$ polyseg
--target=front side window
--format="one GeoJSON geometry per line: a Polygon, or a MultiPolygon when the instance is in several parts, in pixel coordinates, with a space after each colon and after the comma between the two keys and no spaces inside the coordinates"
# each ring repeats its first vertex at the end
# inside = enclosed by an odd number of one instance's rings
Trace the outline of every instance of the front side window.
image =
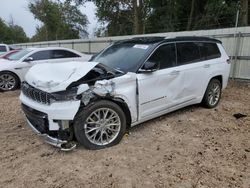
{"type": "Polygon", "coordinates": [[[53,50],[52,53],[52,58],[56,59],[65,58],[71,58],[80,57],[79,55],[69,51],[63,50],[53,50]]]}
{"type": "Polygon", "coordinates": [[[29,56],[32,57],[34,61],[43,60],[51,59],[51,50],[48,50],[44,51],[40,51],[35,53],[29,56]]]}
{"type": "Polygon", "coordinates": [[[182,65],[196,62],[200,60],[200,55],[199,48],[197,44],[198,43],[190,42],[182,42],[180,43],[176,43],[177,47],[177,59],[178,65],[182,65]]]}
{"type": "Polygon", "coordinates": [[[159,63],[160,65],[160,69],[170,68],[171,67],[175,66],[176,62],[176,53],[175,44],[173,43],[171,44],[166,44],[159,47],[152,55],[148,60],[148,61],[153,62],[159,63]]]}
{"type": "Polygon", "coordinates": [[[148,53],[152,46],[152,44],[145,44],[125,43],[118,43],[111,46],[98,55],[94,58],[92,60],[103,64],[109,67],[120,70],[124,72],[136,72],[140,66],[140,63],[143,57],[148,53]]]}

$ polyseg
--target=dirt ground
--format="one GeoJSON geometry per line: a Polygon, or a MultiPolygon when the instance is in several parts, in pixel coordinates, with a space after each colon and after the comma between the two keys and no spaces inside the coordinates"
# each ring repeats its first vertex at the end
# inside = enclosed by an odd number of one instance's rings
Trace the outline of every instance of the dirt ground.
{"type": "Polygon", "coordinates": [[[90,151],[80,147],[70,152],[63,152],[45,143],[37,136],[31,130],[26,124],[25,120],[20,108],[18,99],[19,91],[4,93],[0,93],[0,139],[1,143],[0,164],[0,187],[43,187],[55,188],[64,187],[86,187],[139,188],[182,187],[186,188],[205,187],[217,188],[230,187],[237,187],[250,188],[250,83],[231,83],[229,87],[224,91],[221,102],[216,109],[205,109],[197,105],[186,108],[147,122],[132,128],[129,135],[125,136],[120,144],[114,147],[97,151],[90,151]],[[237,120],[232,114],[241,113],[248,116],[237,120]]]}

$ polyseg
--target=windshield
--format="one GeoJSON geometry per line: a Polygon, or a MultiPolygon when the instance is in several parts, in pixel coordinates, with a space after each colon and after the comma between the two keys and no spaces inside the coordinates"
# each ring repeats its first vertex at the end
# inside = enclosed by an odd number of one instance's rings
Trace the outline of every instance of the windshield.
{"type": "Polygon", "coordinates": [[[33,50],[26,49],[24,50],[22,50],[16,53],[10,55],[7,59],[12,61],[19,60],[32,51],[33,50]]]}
{"type": "Polygon", "coordinates": [[[146,45],[142,44],[128,43],[122,43],[118,44],[115,44],[111,46],[98,55],[94,58],[92,60],[103,64],[109,67],[120,70],[124,72],[136,72],[140,65],[140,61],[146,54],[152,46],[152,44],[148,44],[146,45]]]}

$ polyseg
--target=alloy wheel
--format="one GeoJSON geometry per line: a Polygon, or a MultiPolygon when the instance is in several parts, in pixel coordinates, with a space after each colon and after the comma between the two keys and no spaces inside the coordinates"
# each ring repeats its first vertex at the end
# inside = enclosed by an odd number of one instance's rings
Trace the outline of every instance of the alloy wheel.
{"type": "Polygon", "coordinates": [[[11,75],[6,73],[7,74],[1,74],[0,77],[0,89],[4,91],[9,91],[13,89],[16,85],[16,81],[15,77],[11,75]]]}
{"type": "Polygon", "coordinates": [[[216,83],[213,83],[208,93],[208,103],[212,106],[216,105],[218,102],[220,97],[221,89],[219,84],[215,82],[216,83]]]}
{"type": "Polygon", "coordinates": [[[86,136],[91,143],[102,146],[106,145],[110,143],[116,139],[120,131],[121,127],[121,121],[119,115],[113,110],[109,108],[99,108],[90,114],[85,121],[84,130],[86,136]]]}

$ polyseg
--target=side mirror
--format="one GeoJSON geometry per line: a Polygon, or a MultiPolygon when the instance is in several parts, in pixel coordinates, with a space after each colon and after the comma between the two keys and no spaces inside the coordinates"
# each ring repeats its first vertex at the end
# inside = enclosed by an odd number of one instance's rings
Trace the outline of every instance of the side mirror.
{"type": "Polygon", "coordinates": [[[30,62],[34,60],[33,57],[29,57],[25,59],[24,62],[30,62]]]}
{"type": "Polygon", "coordinates": [[[139,71],[139,72],[143,72],[144,73],[157,71],[160,67],[160,64],[157,62],[155,62],[147,61],[139,71]]]}

